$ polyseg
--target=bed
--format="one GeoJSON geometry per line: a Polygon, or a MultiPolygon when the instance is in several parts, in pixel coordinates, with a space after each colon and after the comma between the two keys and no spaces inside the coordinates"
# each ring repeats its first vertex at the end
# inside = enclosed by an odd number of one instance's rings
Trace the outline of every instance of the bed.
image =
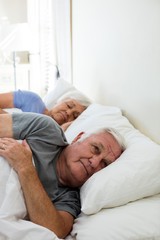
{"type": "MultiPolygon", "coordinates": [[[[97,103],[90,99],[91,103],[89,107],[80,115],[66,131],[66,137],[70,143],[79,132],[92,128],[107,127],[113,127],[119,131],[123,136],[126,144],[126,149],[116,162],[99,172],[95,174],[81,187],[80,191],[82,207],[82,212],[75,221],[71,233],[67,236],[65,240],[95,240],[99,239],[103,240],[107,239],[112,240],[160,240],[160,150],[160,145],[155,142],[135,128],[123,114],[120,108],[97,103]]],[[[1,186],[0,197],[0,240],[26,240],[30,239],[47,240],[58,240],[57,236],[47,229],[25,220],[26,209],[20,185],[16,173],[10,167],[6,161],[1,156],[0,163],[1,186]]],[[[49,109],[62,96],[67,94],[73,97],[79,95],[88,99],[85,94],[78,90],[72,85],[62,79],[59,79],[57,85],[43,98],[49,109]]],[[[19,111],[15,108],[14,111],[19,111]]]]}

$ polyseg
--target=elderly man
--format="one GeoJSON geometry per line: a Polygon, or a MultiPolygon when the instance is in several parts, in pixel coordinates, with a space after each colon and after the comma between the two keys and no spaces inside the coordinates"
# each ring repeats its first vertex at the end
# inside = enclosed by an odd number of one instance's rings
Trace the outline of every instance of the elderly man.
{"type": "Polygon", "coordinates": [[[63,238],[69,233],[72,228],[74,219],[80,212],[80,208],[79,187],[91,176],[96,172],[102,169],[117,159],[121,154],[123,150],[123,145],[120,139],[114,132],[103,129],[96,131],[98,132],[87,134],[82,132],[75,138],[73,142],[69,145],[63,132],[59,125],[51,117],[33,113],[16,113],[12,114],[0,114],[0,155],[6,158],[11,166],[14,168],[18,175],[21,184],[30,221],[45,227],[54,232],[59,238],[63,238]],[[14,139],[26,140],[21,144],[14,139]]]}

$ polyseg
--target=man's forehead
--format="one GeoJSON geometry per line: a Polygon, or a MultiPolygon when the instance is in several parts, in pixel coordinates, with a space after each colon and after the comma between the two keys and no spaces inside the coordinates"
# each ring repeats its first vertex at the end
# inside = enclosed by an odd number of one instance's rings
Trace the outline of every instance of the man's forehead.
{"type": "Polygon", "coordinates": [[[107,138],[113,136],[108,132],[98,132],[100,133],[96,133],[92,135],[93,137],[100,138],[107,138]]]}
{"type": "Polygon", "coordinates": [[[94,141],[95,141],[95,143],[103,145],[110,142],[111,139],[113,138],[111,134],[107,132],[99,132],[101,133],[96,133],[90,136],[91,138],[90,139],[94,141]]]}

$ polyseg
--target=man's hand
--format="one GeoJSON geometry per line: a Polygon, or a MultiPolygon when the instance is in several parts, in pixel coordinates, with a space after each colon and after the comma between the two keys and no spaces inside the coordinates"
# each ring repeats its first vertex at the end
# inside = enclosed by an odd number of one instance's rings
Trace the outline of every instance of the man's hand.
{"type": "Polygon", "coordinates": [[[6,158],[6,159],[13,168],[18,172],[29,166],[32,164],[32,153],[29,146],[25,140],[21,143],[20,143],[15,140],[11,138],[1,138],[0,141],[0,155],[6,158]]]}

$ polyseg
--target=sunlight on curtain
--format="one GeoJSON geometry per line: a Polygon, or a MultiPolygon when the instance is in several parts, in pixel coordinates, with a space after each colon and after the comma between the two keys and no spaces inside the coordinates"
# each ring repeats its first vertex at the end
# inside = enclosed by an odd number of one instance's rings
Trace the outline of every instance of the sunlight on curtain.
{"type": "Polygon", "coordinates": [[[43,83],[44,89],[44,93],[48,92],[49,87],[53,85],[56,79],[57,74],[57,70],[56,65],[57,65],[56,56],[56,43],[55,32],[54,11],[54,1],[52,0],[43,0],[45,1],[40,1],[40,16],[39,21],[40,41],[40,58],[41,72],[41,76],[43,83]]]}
{"type": "Polygon", "coordinates": [[[57,78],[58,70],[61,76],[68,81],[71,81],[71,54],[70,15],[70,0],[28,0],[28,21],[30,25],[33,39],[32,46],[30,53],[31,72],[30,74],[31,90],[36,92],[43,96],[48,90],[52,89],[54,85],[57,78]]]}
{"type": "Polygon", "coordinates": [[[28,0],[28,21],[31,29],[32,35],[32,47],[30,53],[31,72],[30,74],[31,90],[36,92],[42,95],[48,90],[48,86],[50,81],[55,82],[55,67],[56,63],[55,42],[54,26],[53,17],[53,0],[28,0]]]}
{"type": "Polygon", "coordinates": [[[72,82],[72,78],[71,69],[72,62],[71,55],[72,57],[71,50],[71,0],[55,0],[55,26],[56,30],[55,34],[56,38],[56,45],[57,59],[57,63],[60,75],[63,78],[67,81],[72,82]]]}

